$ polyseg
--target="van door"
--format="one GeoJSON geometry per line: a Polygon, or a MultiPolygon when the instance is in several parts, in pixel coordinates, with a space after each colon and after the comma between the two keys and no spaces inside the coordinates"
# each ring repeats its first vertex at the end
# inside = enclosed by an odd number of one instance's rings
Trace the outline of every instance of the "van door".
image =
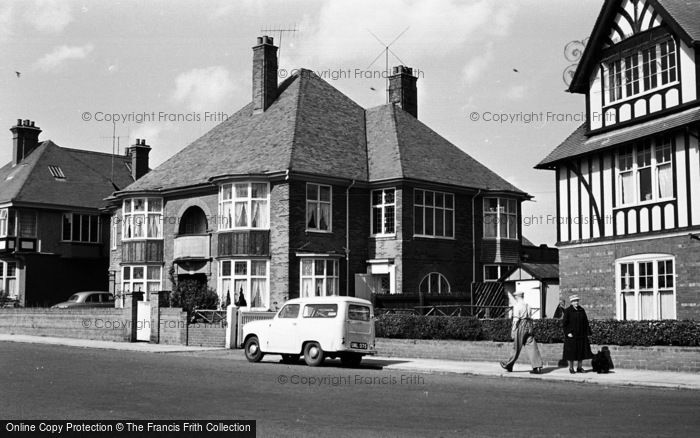
{"type": "Polygon", "coordinates": [[[280,311],[277,316],[270,321],[270,326],[268,340],[268,345],[262,347],[264,352],[277,353],[289,353],[296,354],[301,353],[301,346],[298,334],[298,320],[300,304],[286,304],[280,311]]]}
{"type": "Polygon", "coordinates": [[[365,350],[369,351],[373,348],[374,332],[373,322],[371,316],[371,308],[366,305],[349,303],[347,308],[346,327],[347,338],[348,340],[347,346],[354,350],[365,350]]]}

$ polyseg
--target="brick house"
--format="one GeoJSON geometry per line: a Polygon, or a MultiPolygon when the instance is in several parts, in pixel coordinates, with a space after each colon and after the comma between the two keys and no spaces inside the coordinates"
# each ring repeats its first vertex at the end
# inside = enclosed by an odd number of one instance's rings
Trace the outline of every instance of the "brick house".
{"type": "Polygon", "coordinates": [[[0,288],[22,306],[47,306],[64,300],[74,292],[82,290],[107,290],[108,282],[106,272],[108,264],[109,215],[102,210],[104,198],[115,190],[124,188],[135,181],[130,170],[132,157],[59,147],[49,140],[39,142],[40,128],[28,120],[19,120],[10,130],[13,134],[13,160],[0,169],[0,288]]]}
{"type": "Polygon", "coordinates": [[[390,79],[389,104],[366,110],[307,69],[277,84],[277,50],[271,38],[261,37],[253,50],[253,101],[129,187],[115,193],[110,201],[114,222],[122,223],[110,264],[115,292],[144,291],[170,290],[173,279],[199,279],[218,291],[222,302],[229,296],[234,303],[242,293],[248,307],[258,310],[275,309],[289,298],[311,295],[398,294],[406,291],[439,294],[469,290],[470,283],[518,261],[520,246],[520,203],[529,197],[417,120],[416,78],[409,67],[396,67],[390,79]]]}
{"type": "Polygon", "coordinates": [[[585,95],[588,120],[539,163],[537,168],[554,170],[556,186],[561,289],[565,295],[577,292],[594,317],[625,320],[700,319],[700,242],[696,239],[700,226],[700,157],[698,145],[700,122],[700,19],[700,3],[680,0],[608,0],[604,4],[568,91],[585,95]]]}

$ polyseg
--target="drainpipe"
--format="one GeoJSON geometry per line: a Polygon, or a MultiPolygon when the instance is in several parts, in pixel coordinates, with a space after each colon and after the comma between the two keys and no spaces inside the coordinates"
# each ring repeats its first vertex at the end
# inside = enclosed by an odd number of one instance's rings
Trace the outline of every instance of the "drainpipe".
{"type": "MultiPolygon", "coordinates": [[[[476,245],[475,224],[476,220],[475,215],[475,198],[479,196],[481,192],[480,188],[471,200],[472,214],[472,283],[475,282],[476,276],[476,245]]],[[[470,304],[473,305],[473,290],[470,284],[470,304]]],[[[472,308],[471,308],[473,313],[473,306],[472,308]]]]}
{"type": "Polygon", "coordinates": [[[345,247],[346,265],[346,296],[349,296],[350,270],[349,271],[350,265],[349,257],[350,253],[350,233],[349,224],[350,214],[349,210],[350,206],[349,200],[350,190],[355,184],[356,181],[353,179],[351,183],[346,190],[346,243],[345,247]]]}

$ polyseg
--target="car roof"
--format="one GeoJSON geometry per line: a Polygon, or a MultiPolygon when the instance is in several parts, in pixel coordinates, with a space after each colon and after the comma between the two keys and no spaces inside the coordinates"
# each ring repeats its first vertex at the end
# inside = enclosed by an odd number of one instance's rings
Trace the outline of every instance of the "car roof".
{"type": "Polygon", "coordinates": [[[331,303],[338,303],[343,302],[360,304],[367,305],[371,306],[371,302],[367,300],[360,298],[344,296],[326,296],[322,297],[307,297],[297,298],[291,299],[283,304],[297,304],[316,303],[320,304],[331,303]]]}
{"type": "Polygon", "coordinates": [[[111,295],[111,293],[107,291],[79,291],[81,292],[76,292],[72,294],[75,295],[80,295],[82,296],[96,294],[107,294],[111,295]]]}

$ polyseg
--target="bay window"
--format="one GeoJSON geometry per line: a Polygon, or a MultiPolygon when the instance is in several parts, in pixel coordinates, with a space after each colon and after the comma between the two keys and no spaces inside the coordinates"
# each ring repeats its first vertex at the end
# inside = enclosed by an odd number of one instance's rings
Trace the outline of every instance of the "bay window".
{"type": "Polygon", "coordinates": [[[267,260],[245,260],[237,259],[235,260],[221,260],[219,263],[219,274],[218,295],[222,306],[226,303],[227,298],[241,307],[263,310],[269,309],[269,272],[267,260]]]}
{"type": "Polygon", "coordinates": [[[300,297],[325,296],[339,295],[339,279],[338,260],[332,259],[306,259],[301,259],[301,286],[300,297]]]}
{"type": "Polygon", "coordinates": [[[373,190],[371,195],[372,201],[372,235],[392,235],[395,231],[395,189],[383,189],[381,190],[373,190]]]}
{"type": "Polygon", "coordinates": [[[17,262],[10,262],[0,261],[0,294],[6,292],[9,297],[16,298],[18,297],[17,267],[17,262]]]}
{"type": "Polygon", "coordinates": [[[646,320],[675,319],[675,280],[674,261],[673,257],[664,255],[638,255],[621,259],[616,262],[616,271],[618,296],[617,303],[618,309],[617,313],[620,320],[646,320]]]}
{"type": "Polygon", "coordinates": [[[247,229],[269,229],[269,196],[270,192],[268,183],[244,182],[242,183],[221,184],[219,191],[219,202],[220,230],[247,229]]]}
{"type": "Polygon", "coordinates": [[[163,201],[159,198],[135,198],[124,200],[123,207],[123,223],[122,240],[145,239],[162,239],[163,211],[163,201]]]}
{"type": "Polygon", "coordinates": [[[7,208],[3,209],[0,209],[0,237],[15,236],[15,211],[7,208]]]}
{"type": "Polygon", "coordinates": [[[331,231],[332,197],[332,190],[331,186],[308,183],[306,186],[306,227],[307,231],[331,231]]]}
{"type": "Polygon", "coordinates": [[[484,230],[483,234],[485,238],[508,239],[518,239],[517,224],[517,203],[515,200],[502,198],[483,198],[483,226],[484,230]]]}
{"type": "Polygon", "coordinates": [[[144,292],[144,300],[149,300],[150,294],[160,292],[162,283],[162,266],[152,266],[148,265],[142,266],[130,266],[122,266],[122,294],[127,294],[135,292],[144,292]]]}
{"type": "Polygon", "coordinates": [[[627,205],[673,198],[672,147],[672,136],[657,138],[654,142],[647,140],[633,146],[627,146],[618,153],[617,175],[618,185],[618,192],[617,197],[619,205],[627,205]]]}

